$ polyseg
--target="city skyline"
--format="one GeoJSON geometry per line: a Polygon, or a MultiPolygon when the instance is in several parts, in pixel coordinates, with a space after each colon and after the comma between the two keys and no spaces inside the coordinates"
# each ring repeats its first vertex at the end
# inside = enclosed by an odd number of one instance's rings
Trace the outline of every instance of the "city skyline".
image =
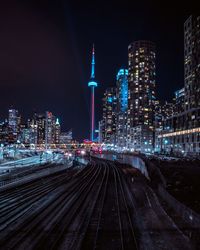
{"type": "Polygon", "coordinates": [[[2,52],[0,81],[2,93],[0,104],[2,108],[0,119],[4,117],[10,105],[22,111],[25,117],[28,117],[29,111],[34,109],[43,110],[51,110],[64,120],[64,129],[74,128],[74,134],[77,139],[89,138],[89,113],[90,113],[87,83],[90,70],[90,62],[88,58],[93,41],[96,47],[97,77],[101,84],[96,92],[97,108],[96,122],[101,118],[101,99],[106,88],[115,84],[115,76],[120,68],[127,68],[127,47],[132,41],[143,39],[152,40],[156,43],[157,60],[156,64],[157,74],[157,91],[158,97],[164,100],[172,97],[175,91],[183,86],[183,23],[195,9],[195,5],[188,6],[177,14],[175,10],[171,10],[169,19],[168,13],[169,7],[162,11],[163,16],[159,13],[155,3],[151,5],[145,1],[136,4],[133,13],[129,10],[130,4],[124,5],[121,11],[121,6],[110,4],[101,6],[105,11],[105,17],[100,23],[102,27],[98,26],[99,15],[94,7],[90,6],[89,2],[80,5],[80,9],[85,11],[84,16],[74,3],[64,4],[60,1],[56,4],[50,3],[45,7],[44,0],[37,4],[14,1],[13,8],[8,10],[6,4],[2,8],[4,12],[1,16],[3,25],[1,47],[2,52]],[[88,32],[85,27],[90,20],[86,13],[91,13],[93,20],[88,32]],[[105,43],[103,37],[99,37],[98,29],[103,30],[107,39],[105,43]],[[23,24],[27,9],[30,17],[26,19],[27,24],[23,24]],[[4,37],[5,28],[9,31],[9,36],[4,37]],[[77,119],[82,119],[82,127],[78,124],[77,119]],[[37,39],[33,41],[31,39],[36,32],[37,39]],[[127,15],[127,19],[118,18],[119,12],[121,17],[127,15]],[[17,68],[13,69],[12,63],[18,64],[17,68]],[[28,56],[24,54],[30,49],[28,56]],[[137,13],[140,9],[142,16],[137,13]],[[108,20],[111,13],[113,18],[108,20]],[[73,53],[68,53],[71,48],[73,53]],[[169,20],[163,20],[168,16],[169,20]],[[13,29],[18,32],[16,35],[13,29]],[[30,66],[34,64],[34,69],[30,66]],[[85,36],[81,35],[85,32],[85,36]]]}
{"type": "Polygon", "coordinates": [[[2,121],[0,121],[0,142],[1,146],[16,145],[21,145],[24,147],[44,147],[47,149],[53,147],[62,147],[67,145],[71,143],[72,139],[72,128],[67,131],[63,131],[59,118],[55,116],[52,112],[48,111],[37,113],[32,114],[28,119],[24,119],[21,114],[17,109],[11,108],[8,111],[7,117],[2,121]]]}
{"type": "Polygon", "coordinates": [[[200,243],[200,57],[200,20],[199,3],[193,0],[189,2],[145,0],[106,1],[42,0],[11,0],[3,2],[0,9],[0,192],[0,250],[9,249],[94,250],[116,249],[121,250],[184,250],[199,249],[200,243]]]}

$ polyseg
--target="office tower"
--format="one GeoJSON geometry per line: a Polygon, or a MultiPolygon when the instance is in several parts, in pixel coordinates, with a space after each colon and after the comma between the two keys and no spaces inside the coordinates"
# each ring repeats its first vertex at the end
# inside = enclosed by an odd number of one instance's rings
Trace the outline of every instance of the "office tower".
{"type": "Polygon", "coordinates": [[[36,129],[37,129],[37,144],[41,145],[44,144],[45,144],[45,132],[46,120],[46,116],[43,114],[39,114],[35,113],[33,117],[33,120],[31,122],[32,127],[36,129]]]}
{"type": "Polygon", "coordinates": [[[189,110],[195,108],[200,108],[200,53],[200,16],[197,16],[193,15],[188,18],[184,24],[184,64],[185,94],[185,110],[189,110]]]}
{"type": "Polygon", "coordinates": [[[60,142],[60,137],[61,129],[60,124],[58,118],[56,119],[55,128],[55,144],[59,144],[60,142]]]}
{"type": "Polygon", "coordinates": [[[8,125],[10,129],[9,136],[9,142],[11,143],[15,143],[17,142],[20,131],[21,116],[20,118],[18,111],[19,110],[13,109],[9,109],[8,114],[8,125]]]}
{"type": "Polygon", "coordinates": [[[24,128],[22,128],[20,134],[20,143],[23,143],[24,145],[28,145],[32,143],[32,140],[31,129],[26,127],[24,128]]]}
{"type": "Polygon", "coordinates": [[[46,111],[46,115],[45,128],[45,144],[47,148],[52,146],[50,145],[53,144],[55,143],[55,135],[54,137],[55,129],[55,116],[53,116],[52,112],[46,111]]]}
{"type": "Polygon", "coordinates": [[[2,144],[6,144],[8,143],[13,142],[13,133],[11,128],[9,127],[7,119],[6,121],[0,123],[0,143],[2,144]]]}
{"type": "MultiPolygon", "coordinates": [[[[34,114],[33,118],[27,120],[27,128],[29,129],[30,133],[30,143],[33,144],[42,144],[42,142],[39,143],[39,134],[41,134],[41,130],[38,130],[38,120],[36,120],[36,116],[38,115],[34,114]]],[[[41,139],[43,138],[40,138],[41,139]]]]}
{"type": "Polygon", "coordinates": [[[13,133],[17,134],[19,131],[19,127],[21,118],[20,117],[18,113],[18,110],[14,109],[9,109],[8,120],[8,124],[11,129],[12,129],[13,133]]]}

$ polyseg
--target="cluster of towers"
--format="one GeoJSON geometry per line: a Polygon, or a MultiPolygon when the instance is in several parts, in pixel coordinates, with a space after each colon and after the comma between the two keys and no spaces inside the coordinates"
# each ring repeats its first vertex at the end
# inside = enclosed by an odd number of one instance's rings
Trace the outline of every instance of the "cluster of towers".
{"type": "Polygon", "coordinates": [[[18,144],[22,144],[27,147],[34,145],[38,147],[45,147],[49,148],[54,147],[58,147],[63,144],[68,144],[72,138],[72,131],[66,132],[61,132],[61,126],[58,118],[55,117],[51,112],[47,111],[44,113],[37,113],[35,112],[31,118],[24,121],[18,110],[13,108],[8,110],[8,119],[0,123],[0,143],[4,145],[13,144],[17,143],[18,144]]]}
{"type": "MultiPolygon", "coordinates": [[[[141,126],[148,130],[152,130],[153,126],[153,112],[155,104],[155,44],[149,41],[137,41],[129,45],[128,50],[128,69],[120,69],[117,74],[116,79],[116,87],[108,88],[105,92],[103,100],[103,118],[99,125],[99,141],[106,143],[116,144],[124,147],[128,142],[133,144],[133,140],[132,136],[133,132],[132,128],[141,126]]],[[[93,47],[92,60],[92,67],[91,78],[88,84],[91,89],[91,135],[90,139],[94,141],[94,89],[97,85],[94,74],[95,59],[94,58],[94,49],[93,47]]]]}
{"type": "MultiPolygon", "coordinates": [[[[199,117],[200,111],[200,83],[200,45],[199,41],[200,27],[200,16],[196,15],[189,17],[184,24],[184,87],[176,91],[174,100],[170,103],[166,102],[163,105],[156,97],[155,89],[156,85],[156,54],[154,42],[142,40],[131,43],[128,47],[128,69],[119,69],[116,79],[116,86],[106,89],[103,100],[103,117],[99,124],[99,142],[118,148],[130,151],[151,152],[163,152],[177,154],[200,154],[200,121],[199,117]]],[[[94,141],[94,90],[97,85],[95,80],[94,69],[95,63],[93,47],[92,60],[92,67],[91,78],[88,85],[91,89],[91,140],[94,141]]]]}
{"type": "Polygon", "coordinates": [[[155,46],[153,42],[141,40],[143,41],[135,41],[128,46],[128,69],[120,69],[117,74],[116,79],[116,85],[113,87],[106,90],[104,94],[103,103],[103,118],[99,124],[99,130],[100,132],[99,141],[117,149],[132,149],[137,150],[142,147],[147,149],[152,147],[153,142],[153,138],[154,112],[156,103],[155,94],[155,46]]]}

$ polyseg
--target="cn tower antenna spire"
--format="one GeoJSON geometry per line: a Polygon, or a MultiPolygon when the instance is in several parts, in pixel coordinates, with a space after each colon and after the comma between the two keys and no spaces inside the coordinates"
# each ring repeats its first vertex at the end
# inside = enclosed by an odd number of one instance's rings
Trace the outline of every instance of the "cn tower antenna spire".
{"type": "Polygon", "coordinates": [[[90,87],[91,91],[91,108],[90,125],[90,140],[93,141],[95,140],[95,89],[98,85],[96,81],[95,80],[95,50],[94,45],[93,43],[92,54],[91,71],[90,81],[88,83],[88,87],[90,87]]]}
{"type": "Polygon", "coordinates": [[[94,79],[95,77],[95,48],[93,43],[92,56],[91,71],[91,79],[94,79]]]}

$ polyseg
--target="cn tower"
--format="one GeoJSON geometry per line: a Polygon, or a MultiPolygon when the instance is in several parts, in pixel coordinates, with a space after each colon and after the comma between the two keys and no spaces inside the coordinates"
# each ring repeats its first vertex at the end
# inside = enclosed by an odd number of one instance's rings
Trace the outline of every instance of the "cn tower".
{"type": "Polygon", "coordinates": [[[90,140],[93,141],[94,141],[95,124],[95,86],[96,88],[98,84],[97,83],[95,80],[95,51],[94,46],[93,44],[92,54],[91,71],[90,81],[88,83],[88,87],[92,88],[91,89],[91,103],[90,126],[90,140]]]}

